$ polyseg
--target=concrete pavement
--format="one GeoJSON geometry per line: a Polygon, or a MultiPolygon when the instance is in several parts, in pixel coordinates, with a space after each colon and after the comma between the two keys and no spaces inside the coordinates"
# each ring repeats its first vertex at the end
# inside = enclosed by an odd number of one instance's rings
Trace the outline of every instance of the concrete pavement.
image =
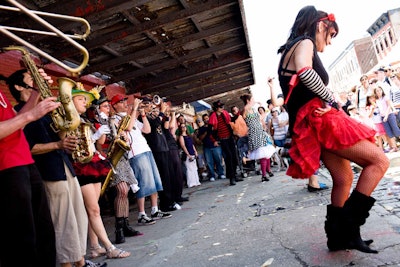
{"type": "MultiPolygon", "coordinates": [[[[184,190],[184,195],[190,196],[190,201],[184,203],[181,210],[172,212],[173,218],[161,220],[150,226],[136,226],[137,212],[135,205],[131,206],[131,225],[143,232],[144,236],[127,238],[125,243],[117,246],[132,252],[130,258],[106,260],[110,267],[139,266],[143,267],[158,266],[170,267],[177,266],[252,266],[364,266],[400,266],[400,179],[399,175],[400,155],[392,152],[391,159],[391,167],[373,194],[377,200],[366,223],[361,229],[363,239],[374,239],[373,248],[378,250],[380,254],[367,254],[354,250],[334,252],[329,252],[326,245],[326,236],[323,228],[326,212],[326,205],[330,203],[330,189],[316,193],[309,193],[306,188],[307,180],[292,179],[283,172],[276,172],[269,182],[261,183],[260,175],[251,175],[235,186],[229,186],[229,180],[218,180],[214,182],[204,181],[201,186],[184,190]]],[[[110,239],[114,241],[114,217],[103,216],[110,239]]],[[[331,187],[332,183],[328,172],[322,168],[320,180],[331,187]]],[[[94,261],[104,261],[103,257],[94,261]]]]}

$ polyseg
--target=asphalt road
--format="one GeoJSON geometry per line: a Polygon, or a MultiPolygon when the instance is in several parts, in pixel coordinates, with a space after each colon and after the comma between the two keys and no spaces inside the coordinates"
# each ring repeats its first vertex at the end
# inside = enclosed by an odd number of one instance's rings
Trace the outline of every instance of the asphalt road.
{"type": "MultiPolygon", "coordinates": [[[[326,205],[330,203],[330,189],[316,193],[309,193],[306,188],[307,180],[292,179],[283,172],[275,172],[275,176],[268,182],[261,183],[261,176],[253,173],[235,186],[229,186],[229,180],[218,180],[214,182],[204,181],[201,186],[184,190],[184,195],[190,196],[190,201],[184,203],[181,210],[172,212],[173,218],[161,220],[150,226],[136,226],[137,210],[133,202],[131,206],[131,224],[138,230],[143,232],[144,236],[127,238],[125,243],[118,246],[133,253],[129,258],[106,260],[100,257],[94,261],[105,261],[112,267],[139,266],[143,267],[158,266],[169,267],[182,266],[219,266],[252,266],[364,266],[400,266],[400,180],[399,173],[400,159],[397,154],[392,154],[391,167],[373,194],[377,200],[365,225],[361,228],[362,236],[367,239],[374,238],[373,248],[378,250],[380,254],[366,254],[354,250],[335,252],[329,252],[326,246],[326,236],[323,228],[326,212],[326,205]]],[[[111,240],[114,240],[114,218],[108,215],[102,215],[111,240]]],[[[332,182],[327,171],[322,169],[320,180],[330,186],[332,182]]],[[[147,200],[147,212],[151,211],[147,200]]]]}

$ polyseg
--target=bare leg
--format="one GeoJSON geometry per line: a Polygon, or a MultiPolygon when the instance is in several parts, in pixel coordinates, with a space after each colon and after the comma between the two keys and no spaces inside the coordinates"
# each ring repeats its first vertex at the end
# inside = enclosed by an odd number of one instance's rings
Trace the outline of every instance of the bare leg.
{"type": "MultiPolygon", "coordinates": [[[[101,218],[100,213],[100,208],[98,202],[100,190],[101,183],[97,183],[95,184],[88,184],[81,187],[82,192],[86,209],[88,214],[89,224],[93,231],[97,237],[106,248],[111,248],[112,244],[108,237],[101,218]]],[[[92,241],[89,242],[92,244],[92,241]]]]}
{"type": "Polygon", "coordinates": [[[350,161],[346,159],[340,157],[330,151],[322,150],[321,158],[332,177],[333,183],[331,195],[331,202],[333,206],[338,207],[343,207],[344,203],[348,199],[353,180],[353,173],[350,165],[350,161]]]}
{"type": "Polygon", "coordinates": [[[142,212],[145,213],[144,202],[145,204],[145,199],[144,197],[142,198],[137,198],[138,212],[142,212]]]}
{"type": "Polygon", "coordinates": [[[324,163],[330,172],[333,180],[332,197],[332,205],[339,207],[342,207],[347,199],[352,183],[353,175],[350,165],[350,161],[354,162],[364,168],[363,169],[359,178],[355,189],[359,192],[369,197],[376,187],[389,166],[389,161],[381,149],[374,144],[366,140],[362,140],[349,148],[337,151],[329,151],[323,150],[321,156],[324,163]]]}
{"type": "Polygon", "coordinates": [[[312,174],[309,178],[309,180],[308,184],[314,188],[320,188],[320,186],[318,180],[318,175],[313,174],[313,176],[312,174]]]}

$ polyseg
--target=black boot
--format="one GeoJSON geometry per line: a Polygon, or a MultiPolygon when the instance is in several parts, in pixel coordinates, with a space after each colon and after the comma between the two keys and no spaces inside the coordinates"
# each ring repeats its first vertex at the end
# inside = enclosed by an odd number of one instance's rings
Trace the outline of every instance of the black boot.
{"type": "Polygon", "coordinates": [[[116,244],[120,244],[125,242],[124,229],[124,218],[122,217],[116,217],[115,228],[115,235],[116,237],[115,242],[116,244]]]}
{"type": "Polygon", "coordinates": [[[377,253],[379,252],[368,247],[369,241],[364,242],[361,238],[360,233],[360,226],[365,224],[366,220],[369,216],[369,211],[372,207],[374,205],[375,199],[369,196],[364,195],[359,192],[354,190],[350,197],[345,203],[343,209],[343,227],[345,234],[347,243],[345,248],[352,249],[356,249],[362,252],[369,253],[377,253]]]}
{"type": "MultiPolygon", "coordinates": [[[[335,251],[349,249],[348,237],[346,237],[346,228],[347,226],[342,223],[343,208],[339,207],[335,207],[331,205],[327,205],[327,212],[325,224],[325,230],[327,237],[327,245],[330,251],[335,251]]],[[[371,240],[362,240],[368,246],[374,241],[370,239],[371,240]]]]}
{"type": "Polygon", "coordinates": [[[128,237],[134,236],[143,235],[142,233],[134,229],[129,225],[129,221],[127,217],[123,218],[124,222],[123,223],[123,234],[126,236],[130,236],[128,237]]]}
{"type": "Polygon", "coordinates": [[[230,178],[230,184],[231,186],[236,185],[236,183],[235,178],[230,178]]]}
{"type": "Polygon", "coordinates": [[[327,212],[326,219],[324,227],[326,233],[327,239],[327,245],[329,250],[332,251],[342,250],[346,249],[343,233],[344,232],[341,228],[340,222],[342,213],[342,208],[340,207],[335,207],[331,205],[327,205],[327,212]]]}

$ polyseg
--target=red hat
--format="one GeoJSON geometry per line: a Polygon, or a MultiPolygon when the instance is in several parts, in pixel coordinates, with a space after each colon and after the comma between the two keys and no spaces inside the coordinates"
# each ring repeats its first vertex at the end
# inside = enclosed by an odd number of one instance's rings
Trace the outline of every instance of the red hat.
{"type": "Polygon", "coordinates": [[[121,101],[127,100],[129,98],[125,96],[124,96],[121,94],[116,94],[118,95],[114,95],[111,100],[111,105],[115,105],[117,103],[121,101]]]}

